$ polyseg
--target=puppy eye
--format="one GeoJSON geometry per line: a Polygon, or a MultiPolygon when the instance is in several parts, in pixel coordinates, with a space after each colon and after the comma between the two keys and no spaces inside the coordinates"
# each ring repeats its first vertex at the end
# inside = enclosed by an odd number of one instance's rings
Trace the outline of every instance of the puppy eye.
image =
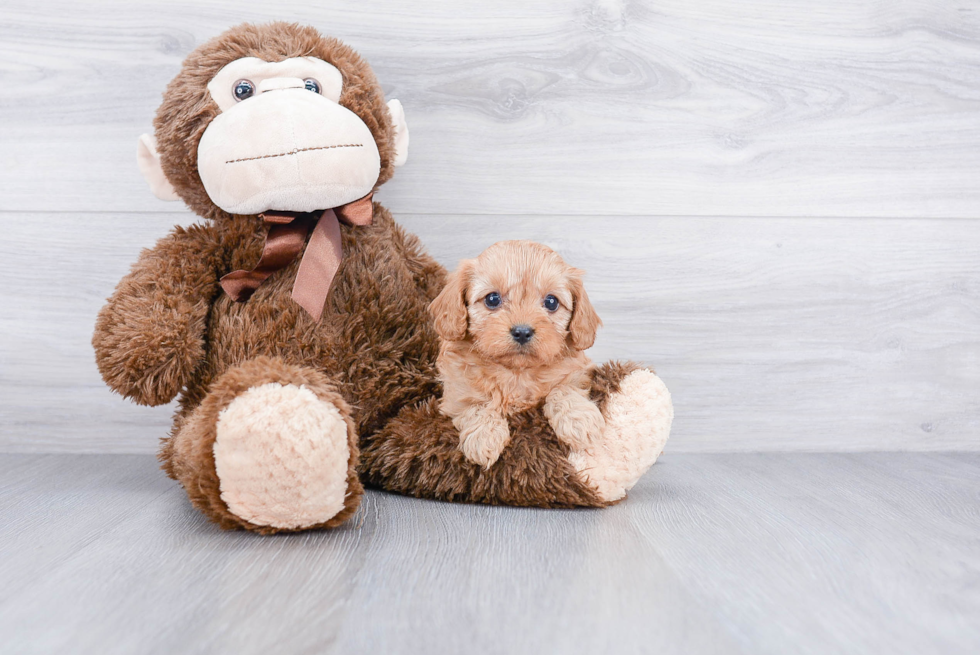
{"type": "Polygon", "coordinates": [[[309,78],[304,80],[305,89],[320,94],[320,86],[316,79],[309,78]]]}
{"type": "Polygon", "coordinates": [[[559,306],[559,302],[557,298],[553,295],[550,294],[545,297],[543,302],[544,306],[549,312],[553,312],[557,310],[559,306]]]}
{"type": "Polygon", "coordinates": [[[497,292],[492,292],[486,295],[484,299],[484,304],[489,308],[493,309],[499,307],[501,303],[501,295],[497,292]]]}
{"type": "Polygon", "coordinates": [[[234,95],[237,101],[241,101],[250,97],[254,94],[255,88],[254,84],[250,81],[246,79],[243,79],[236,82],[233,88],[234,95]]]}

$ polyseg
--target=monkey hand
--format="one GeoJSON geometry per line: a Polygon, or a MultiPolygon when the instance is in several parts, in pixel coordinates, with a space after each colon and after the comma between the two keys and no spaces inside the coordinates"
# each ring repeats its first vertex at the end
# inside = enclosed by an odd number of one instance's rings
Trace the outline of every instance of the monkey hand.
{"type": "Polygon", "coordinates": [[[105,381],[113,390],[143,405],[162,405],[172,400],[191,377],[204,355],[206,320],[217,282],[209,257],[198,248],[189,247],[202,242],[200,231],[179,229],[152,249],[144,251],[130,273],[122,279],[108,302],[99,313],[93,337],[97,365],[105,381]]]}
{"type": "Polygon", "coordinates": [[[208,310],[203,301],[193,305],[181,298],[164,305],[155,305],[151,298],[116,295],[99,313],[93,341],[96,352],[96,363],[106,383],[115,391],[141,404],[153,406],[167,403],[175,397],[194,371],[204,352],[204,319],[208,310]]]}

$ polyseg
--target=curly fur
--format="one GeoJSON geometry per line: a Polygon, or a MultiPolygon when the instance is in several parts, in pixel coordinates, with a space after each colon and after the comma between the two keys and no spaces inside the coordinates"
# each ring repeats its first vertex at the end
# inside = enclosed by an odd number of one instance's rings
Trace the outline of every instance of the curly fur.
{"type": "Polygon", "coordinates": [[[505,417],[544,402],[544,412],[561,440],[573,448],[581,448],[601,436],[604,421],[596,406],[587,400],[591,362],[582,350],[592,345],[601,323],[586,294],[581,279],[582,272],[567,265],[558,254],[544,245],[526,241],[509,241],[496,243],[475,259],[463,261],[443,291],[429,307],[442,340],[437,366],[444,391],[440,408],[460,432],[460,448],[469,460],[489,468],[511,439],[505,417]],[[533,330],[527,341],[517,343],[511,331],[518,325],[533,330]],[[498,295],[500,304],[491,308],[484,301],[490,292],[498,295]],[[551,311],[543,306],[546,295],[554,297],[559,303],[551,311]]]}

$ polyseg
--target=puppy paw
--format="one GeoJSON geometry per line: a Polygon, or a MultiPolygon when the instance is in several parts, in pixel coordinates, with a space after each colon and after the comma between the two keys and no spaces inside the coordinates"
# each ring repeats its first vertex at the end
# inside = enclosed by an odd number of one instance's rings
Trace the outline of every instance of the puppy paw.
{"type": "Polygon", "coordinates": [[[577,396],[570,396],[565,403],[546,404],[545,411],[550,424],[560,440],[570,446],[573,451],[579,451],[590,447],[600,439],[605,428],[605,419],[595,404],[588,400],[577,396]]]}
{"type": "Polygon", "coordinates": [[[485,469],[489,469],[497,460],[509,441],[510,437],[509,428],[506,421],[502,419],[496,420],[485,420],[475,425],[471,424],[458,427],[460,431],[460,439],[459,448],[468,460],[481,466],[485,469]]]}

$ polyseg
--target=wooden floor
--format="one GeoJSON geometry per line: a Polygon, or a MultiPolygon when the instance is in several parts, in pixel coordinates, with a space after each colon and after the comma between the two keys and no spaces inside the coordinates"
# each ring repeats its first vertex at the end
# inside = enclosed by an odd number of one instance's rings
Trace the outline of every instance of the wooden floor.
{"type": "Polygon", "coordinates": [[[290,652],[343,653],[980,653],[980,454],[667,454],[619,507],[592,511],[550,511],[443,504],[371,492],[353,521],[340,530],[274,537],[219,531],[190,508],[180,489],[159,471],[152,457],[137,455],[0,455],[0,650],[4,653],[290,652]]]}

